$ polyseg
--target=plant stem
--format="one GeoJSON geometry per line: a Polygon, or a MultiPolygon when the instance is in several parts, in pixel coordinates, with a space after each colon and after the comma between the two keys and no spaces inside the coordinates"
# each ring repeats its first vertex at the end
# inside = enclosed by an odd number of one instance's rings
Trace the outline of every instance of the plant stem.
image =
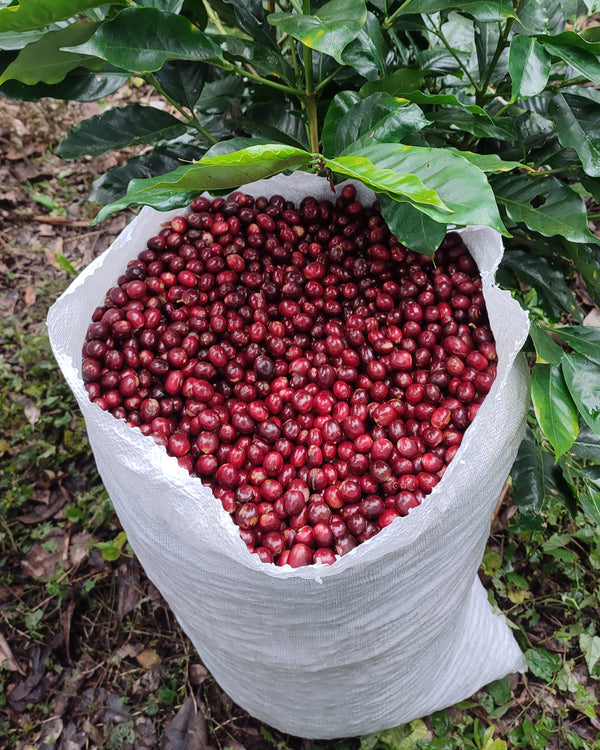
{"type": "Polygon", "coordinates": [[[403,10],[413,1],[411,0],[405,0],[394,13],[390,16],[385,18],[382,24],[382,29],[388,30],[395,22],[400,15],[403,10]]]}
{"type": "Polygon", "coordinates": [[[217,141],[201,124],[195,115],[191,112],[188,114],[182,106],[178,102],[168,95],[152,73],[144,79],[153,86],[158,92],[165,99],[186,119],[188,125],[194,127],[210,144],[215,144],[217,141]]]}
{"type": "Polygon", "coordinates": [[[206,0],[202,0],[205,9],[209,20],[222,35],[227,34],[218,16],[214,12],[210,6],[209,2],[206,0]]]}
{"type": "Polygon", "coordinates": [[[508,43],[508,37],[514,21],[514,18],[509,18],[506,23],[504,30],[498,41],[494,55],[488,68],[485,80],[480,87],[476,87],[477,92],[476,99],[476,103],[480,105],[484,102],[487,89],[494,71],[501,55],[508,43]]]}
{"type": "MultiPolygon", "coordinates": [[[[304,61],[305,83],[304,107],[307,117],[307,127],[310,150],[314,153],[319,153],[319,140],[316,97],[316,93],[314,85],[313,72],[312,50],[308,47],[304,45],[304,61]]],[[[310,0],[303,0],[303,11],[306,15],[310,14],[310,0]]]]}
{"type": "Polygon", "coordinates": [[[434,32],[438,37],[444,46],[456,61],[461,69],[464,73],[475,90],[478,91],[477,84],[460,58],[447,41],[441,27],[437,27],[433,24],[432,24],[434,32]]]}

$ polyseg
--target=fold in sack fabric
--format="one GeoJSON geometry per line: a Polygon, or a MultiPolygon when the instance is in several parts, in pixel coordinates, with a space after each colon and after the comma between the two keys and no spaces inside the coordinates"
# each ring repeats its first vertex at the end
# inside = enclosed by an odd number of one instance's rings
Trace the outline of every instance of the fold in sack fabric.
{"type": "MultiPolygon", "coordinates": [[[[481,272],[488,313],[499,356],[497,378],[445,474],[423,504],[329,566],[315,565],[293,570],[259,562],[257,555],[250,555],[220,501],[151,439],[89,402],[81,376],[81,350],[93,310],[102,303],[106,291],[165,222],[182,210],[160,213],[145,207],[109,248],[76,279],[49,311],[48,325],[53,351],[84,415],[97,466],[128,538],[146,573],[161,592],[215,679],[233,700],[258,719],[289,734],[322,739],[359,735],[395,726],[466,699],[484,685],[511,672],[527,670],[525,660],[503,616],[492,609],[477,574],[488,537],[493,512],[522,438],[528,406],[529,373],[519,352],[529,331],[528,317],[511,295],[493,283],[503,250],[500,236],[490,228],[472,227],[460,232],[481,272]]],[[[289,177],[279,176],[240,188],[253,196],[280,194],[298,203],[307,195],[332,199],[328,181],[297,173],[289,177]]],[[[371,203],[374,196],[358,185],[359,199],[371,203]]]]}

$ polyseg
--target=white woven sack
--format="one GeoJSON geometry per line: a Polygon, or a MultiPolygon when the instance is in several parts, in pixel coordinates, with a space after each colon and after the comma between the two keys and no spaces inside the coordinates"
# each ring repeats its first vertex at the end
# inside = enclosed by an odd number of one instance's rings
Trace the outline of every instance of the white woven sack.
{"type": "MultiPolygon", "coordinates": [[[[145,208],[102,256],[95,260],[54,304],[47,319],[54,354],[83,412],[97,465],[129,541],[149,577],[159,589],[215,679],[236,703],[263,722],[294,735],[324,739],[364,734],[395,726],[463,700],[491,681],[527,667],[503,616],[493,612],[477,575],[495,507],[523,434],[528,398],[528,371],[519,351],[528,333],[528,317],[509,293],[496,288],[492,279],[503,252],[500,236],[489,228],[470,228],[461,232],[481,271],[488,311],[499,354],[498,377],[441,482],[419,507],[331,565],[311,566],[294,570],[263,563],[248,553],[236,528],[215,497],[152,440],[89,402],[81,377],[81,349],[93,309],[102,303],[106,291],[165,221],[182,211],[161,213],[145,208]]],[[[298,203],[305,195],[332,198],[328,181],[298,174],[258,182],[241,189],[256,196],[279,193],[298,203]]],[[[360,199],[371,203],[373,196],[359,185],[360,199]]]]}

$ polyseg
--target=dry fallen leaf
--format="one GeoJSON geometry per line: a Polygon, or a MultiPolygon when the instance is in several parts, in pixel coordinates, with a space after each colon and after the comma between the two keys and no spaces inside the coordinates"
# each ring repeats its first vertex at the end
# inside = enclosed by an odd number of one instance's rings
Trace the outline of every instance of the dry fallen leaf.
{"type": "Polygon", "coordinates": [[[21,675],[26,674],[19,665],[14,656],[10,647],[3,634],[0,631],[0,666],[6,669],[7,668],[11,671],[18,671],[21,675]]]}
{"type": "Polygon", "coordinates": [[[142,668],[150,670],[160,665],[161,661],[160,657],[154,649],[150,648],[146,648],[135,657],[137,661],[142,668]]]}

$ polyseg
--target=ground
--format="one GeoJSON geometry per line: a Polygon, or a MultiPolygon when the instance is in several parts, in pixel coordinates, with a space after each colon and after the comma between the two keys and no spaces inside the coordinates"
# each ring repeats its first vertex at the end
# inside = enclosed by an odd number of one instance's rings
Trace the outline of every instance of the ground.
{"type": "MultiPolygon", "coordinates": [[[[597,683],[600,642],[592,626],[598,619],[598,556],[587,526],[566,519],[558,508],[545,523],[551,537],[568,535],[552,549],[565,551],[552,568],[538,527],[509,531],[518,511],[507,492],[495,521],[480,576],[515,623],[522,647],[532,652],[533,669],[527,675],[511,675],[459,706],[381,737],[322,744],[283,735],[250,718],[217,687],[161,597],[126,546],[111,505],[97,475],[78,410],[53,361],[45,333],[46,310],[78,272],[109,245],[131,216],[124,212],[92,229],[88,223],[96,209],[85,200],[93,180],[119,159],[113,155],[64,163],[51,152],[72,124],[98,111],[98,105],[57,102],[21,103],[0,99],[0,331],[0,418],[8,430],[0,440],[0,497],[4,497],[0,528],[0,736],[13,748],[163,748],[167,750],[299,748],[413,748],[417,739],[432,741],[420,747],[451,748],[598,748],[597,683]],[[492,745],[494,737],[508,745],[492,745]]],[[[122,90],[120,96],[140,96],[139,92],[122,90]]]]}

